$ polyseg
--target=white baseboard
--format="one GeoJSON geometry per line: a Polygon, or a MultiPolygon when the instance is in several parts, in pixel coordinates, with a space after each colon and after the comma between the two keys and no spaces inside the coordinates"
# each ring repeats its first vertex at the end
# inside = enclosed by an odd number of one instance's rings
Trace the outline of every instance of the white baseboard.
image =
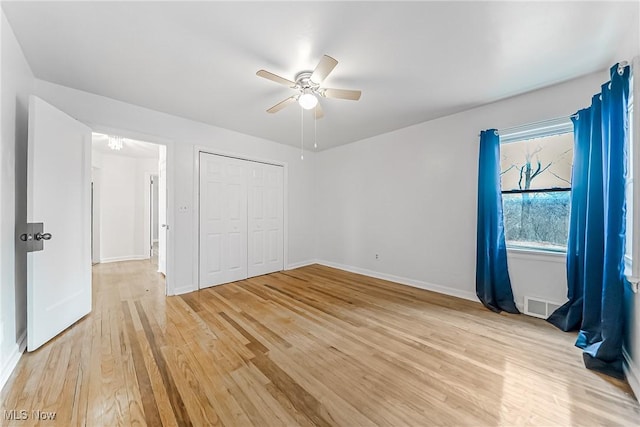
{"type": "Polygon", "coordinates": [[[362,274],[371,277],[394,282],[404,285],[431,291],[447,295],[478,302],[478,298],[474,292],[466,291],[421,281],[374,271],[357,267],[345,265],[323,260],[317,260],[316,263],[330,267],[359,274],[362,274]]]}
{"type": "Polygon", "coordinates": [[[100,263],[109,263],[126,261],[143,260],[147,260],[151,258],[147,255],[132,255],[130,256],[114,257],[102,258],[100,259],[100,263]]]}
{"type": "Polygon", "coordinates": [[[20,359],[26,348],[26,329],[21,335],[18,340],[18,342],[9,356],[7,362],[1,367],[0,378],[0,389],[1,391],[12,373],[16,367],[20,359]]]}
{"type": "Polygon", "coordinates": [[[624,361],[623,366],[624,370],[627,380],[633,391],[637,400],[640,401],[640,368],[634,362],[628,352],[623,347],[623,353],[624,361]]]}
{"type": "Polygon", "coordinates": [[[172,291],[170,295],[174,296],[177,295],[185,294],[191,292],[197,291],[199,287],[192,285],[186,285],[188,286],[183,286],[176,288],[172,289],[172,291]]]}
{"type": "Polygon", "coordinates": [[[318,263],[318,261],[314,259],[312,260],[308,260],[300,262],[288,264],[285,270],[291,270],[311,265],[318,263]]]}

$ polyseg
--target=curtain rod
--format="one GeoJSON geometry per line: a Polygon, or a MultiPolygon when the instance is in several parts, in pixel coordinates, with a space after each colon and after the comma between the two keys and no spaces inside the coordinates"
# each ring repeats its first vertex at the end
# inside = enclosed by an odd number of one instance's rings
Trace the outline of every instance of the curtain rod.
{"type": "MultiPolygon", "coordinates": [[[[513,130],[520,129],[526,127],[541,125],[546,124],[544,123],[559,122],[564,119],[568,121],[573,118],[578,118],[579,116],[577,112],[575,114],[548,119],[535,122],[527,123],[526,124],[499,129],[495,132],[497,136],[502,133],[508,133],[513,130]]],[[[630,64],[626,61],[620,61],[618,64],[618,73],[622,74],[624,67],[630,64]]]]}
{"type": "MultiPolygon", "coordinates": [[[[568,116],[563,116],[551,119],[544,120],[536,122],[529,123],[522,125],[510,127],[502,129],[498,129],[497,133],[508,133],[513,130],[518,129],[525,127],[541,125],[546,123],[555,122],[559,122],[564,119],[569,120],[573,118],[578,118],[580,114],[576,113],[568,116]]],[[[630,64],[626,61],[620,61],[618,64],[618,73],[622,75],[624,68],[630,64]]]]}

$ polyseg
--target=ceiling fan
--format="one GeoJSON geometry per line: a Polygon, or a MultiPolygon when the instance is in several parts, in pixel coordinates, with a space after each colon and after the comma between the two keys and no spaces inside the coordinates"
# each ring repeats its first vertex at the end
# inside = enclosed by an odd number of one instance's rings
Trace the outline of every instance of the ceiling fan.
{"type": "Polygon", "coordinates": [[[361,95],[361,91],[357,90],[334,89],[321,87],[321,84],[338,63],[335,59],[325,54],[313,72],[307,71],[298,72],[295,77],[295,81],[287,79],[265,70],[259,70],[256,75],[296,90],[298,93],[280,102],[265,111],[269,113],[275,113],[296,102],[296,100],[303,109],[315,109],[315,118],[320,120],[324,115],[321,106],[318,101],[318,97],[352,100],[358,101],[361,95]]]}

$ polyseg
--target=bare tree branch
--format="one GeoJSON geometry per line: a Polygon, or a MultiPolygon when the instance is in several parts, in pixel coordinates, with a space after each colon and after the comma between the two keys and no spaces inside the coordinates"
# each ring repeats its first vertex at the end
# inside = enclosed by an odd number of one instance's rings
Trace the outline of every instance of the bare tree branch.
{"type": "Polygon", "coordinates": [[[547,166],[542,169],[539,173],[542,173],[548,169],[553,163],[554,162],[550,162],[547,166]]]}
{"type": "MultiPolygon", "coordinates": [[[[537,168],[534,172],[530,173],[529,182],[531,182],[538,174],[541,168],[541,165],[539,160],[537,163],[537,168]]],[[[530,168],[531,170],[533,169],[531,168],[530,168]]]]}
{"type": "Polygon", "coordinates": [[[550,162],[547,166],[542,169],[541,170],[541,165],[539,161],[536,172],[531,176],[530,182],[534,178],[548,169],[552,164],[552,162],[550,162]]]}
{"type": "Polygon", "coordinates": [[[500,173],[500,177],[501,176],[507,172],[517,166],[514,164],[513,163],[510,167],[500,173]]]}
{"type": "Polygon", "coordinates": [[[525,166],[524,165],[520,168],[519,169],[519,177],[518,186],[521,191],[522,189],[522,183],[525,166]]]}
{"type": "Polygon", "coordinates": [[[571,184],[571,182],[561,177],[552,171],[550,171],[550,173],[559,179],[569,184],[571,184]]]}

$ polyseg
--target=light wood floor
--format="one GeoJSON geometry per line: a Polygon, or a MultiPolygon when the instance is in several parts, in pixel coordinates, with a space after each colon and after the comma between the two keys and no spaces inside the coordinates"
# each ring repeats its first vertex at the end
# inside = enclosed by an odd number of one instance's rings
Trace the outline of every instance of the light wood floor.
{"type": "MultiPolygon", "coordinates": [[[[24,355],[1,396],[2,410],[56,412],[56,422],[44,421],[40,425],[87,426],[142,425],[310,426],[413,425],[586,425],[640,425],[640,407],[625,383],[600,376],[583,368],[580,351],[573,346],[575,335],[560,332],[543,321],[522,316],[495,314],[474,303],[315,265],[165,299],[163,279],[144,260],[100,265],[94,268],[94,312],[40,350],[24,355]]],[[[0,422],[6,425],[33,425],[33,417],[27,421],[0,422]]]]}

